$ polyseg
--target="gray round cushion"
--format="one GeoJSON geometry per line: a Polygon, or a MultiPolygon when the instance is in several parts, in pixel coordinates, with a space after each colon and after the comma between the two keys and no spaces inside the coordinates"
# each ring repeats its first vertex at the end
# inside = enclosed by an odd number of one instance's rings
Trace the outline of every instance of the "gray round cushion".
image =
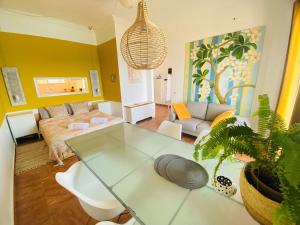
{"type": "Polygon", "coordinates": [[[191,190],[194,189],[200,188],[206,185],[209,179],[208,174],[202,166],[197,163],[177,155],[173,155],[167,154],[168,155],[163,155],[157,158],[154,163],[154,168],[157,173],[161,176],[170,181],[180,186],[191,190]]]}
{"type": "MultiPolygon", "coordinates": [[[[156,160],[155,158],[154,167],[154,168],[157,172],[158,163],[159,165],[160,160],[166,157],[172,156],[170,157],[175,156],[177,155],[170,154],[166,154],[164,155],[159,156],[156,160]]],[[[179,157],[178,155],[177,157],[179,157]]]]}
{"type": "MultiPolygon", "coordinates": [[[[180,158],[180,156],[174,155],[163,155],[156,159],[158,160],[154,161],[157,162],[156,165],[156,172],[163,177],[167,178],[166,175],[166,168],[169,162],[170,162],[174,159],[180,158]]],[[[155,167],[155,164],[154,165],[155,167]]]]}
{"type": "Polygon", "coordinates": [[[170,181],[171,181],[180,186],[191,190],[195,189],[200,188],[206,185],[209,179],[209,177],[207,171],[200,165],[199,164],[187,159],[183,158],[177,158],[179,159],[174,159],[170,162],[168,164],[166,168],[166,174],[170,181]]]}

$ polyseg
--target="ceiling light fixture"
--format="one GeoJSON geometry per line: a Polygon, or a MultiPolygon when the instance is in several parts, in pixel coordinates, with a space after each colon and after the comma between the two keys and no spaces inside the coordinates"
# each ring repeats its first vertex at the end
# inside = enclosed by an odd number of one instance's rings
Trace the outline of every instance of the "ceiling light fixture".
{"type": "Polygon", "coordinates": [[[121,51],[124,59],[129,66],[137,70],[142,69],[154,69],[161,65],[165,59],[167,52],[167,48],[166,39],[164,33],[154,24],[149,20],[146,3],[144,0],[143,0],[138,3],[137,17],[134,23],[124,34],[121,40],[121,51]]]}

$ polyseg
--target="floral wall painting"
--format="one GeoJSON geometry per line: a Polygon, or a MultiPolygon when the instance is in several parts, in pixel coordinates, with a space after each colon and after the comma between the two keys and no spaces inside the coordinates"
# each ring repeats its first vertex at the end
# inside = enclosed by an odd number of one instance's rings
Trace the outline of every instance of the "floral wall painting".
{"type": "Polygon", "coordinates": [[[254,92],[259,68],[260,58],[262,50],[265,31],[265,27],[261,26],[240,31],[229,33],[192,42],[186,44],[186,60],[185,83],[185,99],[189,101],[215,103],[234,105],[236,106],[237,114],[246,116],[250,115],[254,92]]]}

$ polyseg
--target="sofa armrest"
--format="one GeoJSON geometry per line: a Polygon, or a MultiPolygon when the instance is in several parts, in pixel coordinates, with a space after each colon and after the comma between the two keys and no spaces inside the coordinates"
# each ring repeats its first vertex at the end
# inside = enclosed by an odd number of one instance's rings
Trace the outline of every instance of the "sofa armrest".
{"type": "Polygon", "coordinates": [[[197,138],[194,143],[194,145],[198,144],[203,137],[207,136],[207,138],[209,138],[208,134],[209,134],[212,129],[213,128],[208,128],[201,130],[197,138]]]}
{"type": "Polygon", "coordinates": [[[176,113],[174,111],[170,111],[169,114],[169,121],[174,122],[176,118],[176,113]]]}
{"type": "Polygon", "coordinates": [[[250,117],[236,116],[235,116],[237,119],[237,125],[241,125],[245,123],[251,128],[253,128],[252,123],[252,121],[250,117]]]}

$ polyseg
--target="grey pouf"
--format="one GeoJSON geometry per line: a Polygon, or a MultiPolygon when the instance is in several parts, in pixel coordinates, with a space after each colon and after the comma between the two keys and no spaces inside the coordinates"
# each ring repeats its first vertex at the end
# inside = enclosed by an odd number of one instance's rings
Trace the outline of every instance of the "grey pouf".
{"type": "Polygon", "coordinates": [[[197,163],[179,156],[175,155],[163,155],[155,160],[154,167],[155,171],[161,176],[170,181],[180,186],[191,190],[200,188],[206,185],[208,181],[209,177],[207,171],[202,166],[197,163]]]}

